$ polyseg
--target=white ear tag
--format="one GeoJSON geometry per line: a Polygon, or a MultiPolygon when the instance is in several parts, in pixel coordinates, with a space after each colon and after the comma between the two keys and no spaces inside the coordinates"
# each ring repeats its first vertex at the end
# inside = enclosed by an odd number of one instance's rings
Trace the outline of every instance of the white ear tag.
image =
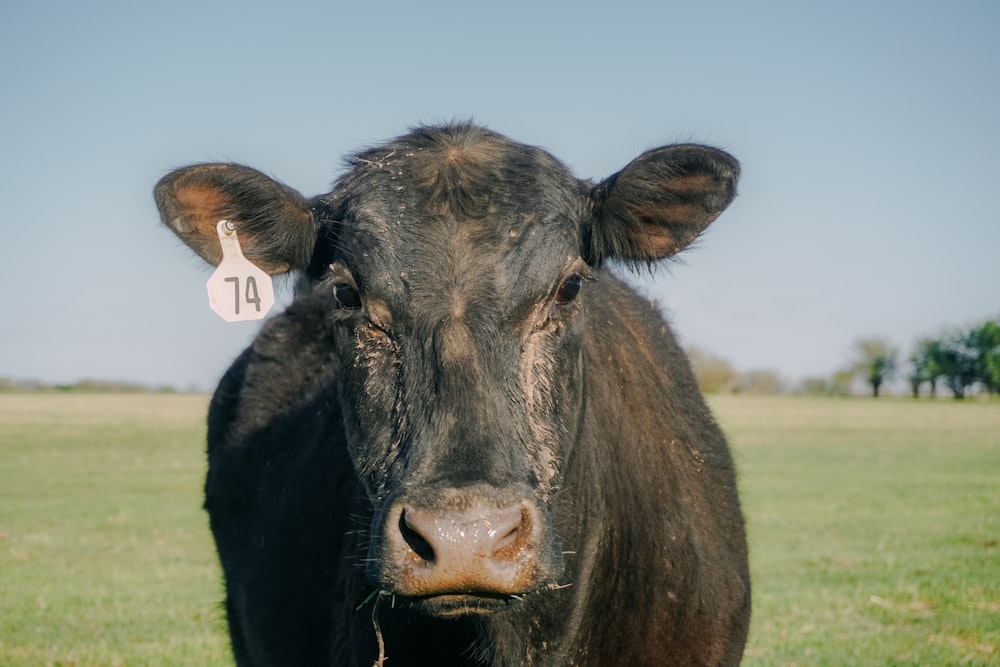
{"type": "Polygon", "coordinates": [[[264,318],[275,302],[272,280],[270,276],[243,256],[234,224],[226,220],[222,220],[216,226],[223,253],[223,259],[207,282],[210,307],[227,322],[254,320],[264,318]]]}

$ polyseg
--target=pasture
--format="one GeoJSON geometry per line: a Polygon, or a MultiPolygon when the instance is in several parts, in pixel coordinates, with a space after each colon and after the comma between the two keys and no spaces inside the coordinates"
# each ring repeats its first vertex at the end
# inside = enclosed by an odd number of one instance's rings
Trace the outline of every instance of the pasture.
{"type": "MultiPolygon", "coordinates": [[[[744,665],[1000,665],[1000,407],[999,403],[778,397],[714,397],[711,403],[734,448],[749,528],[755,611],[744,665]]],[[[220,575],[201,503],[206,396],[141,394],[0,394],[0,664],[7,666],[231,665],[222,613],[220,575]]]]}

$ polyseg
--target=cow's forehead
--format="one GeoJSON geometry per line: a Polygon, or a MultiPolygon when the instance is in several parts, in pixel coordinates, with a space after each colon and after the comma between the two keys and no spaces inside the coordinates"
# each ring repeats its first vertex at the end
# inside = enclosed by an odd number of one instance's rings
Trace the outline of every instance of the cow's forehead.
{"type": "Polygon", "coordinates": [[[491,295],[531,298],[547,287],[579,250],[579,221],[584,212],[583,186],[563,165],[544,152],[477,129],[472,136],[409,136],[354,157],[352,169],[340,180],[330,199],[336,206],[341,227],[336,243],[343,261],[362,274],[371,287],[385,292],[392,301],[434,300],[441,291],[453,305],[456,299],[485,300],[491,295]]]}
{"type": "Polygon", "coordinates": [[[356,155],[351,160],[352,168],[338,184],[341,195],[365,207],[380,209],[383,216],[392,218],[418,215],[422,218],[492,219],[493,226],[516,225],[549,209],[560,210],[572,205],[572,200],[579,192],[580,184],[561,163],[541,149],[517,143],[479,128],[461,127],[413,133],[382,146],[356,155]]]}

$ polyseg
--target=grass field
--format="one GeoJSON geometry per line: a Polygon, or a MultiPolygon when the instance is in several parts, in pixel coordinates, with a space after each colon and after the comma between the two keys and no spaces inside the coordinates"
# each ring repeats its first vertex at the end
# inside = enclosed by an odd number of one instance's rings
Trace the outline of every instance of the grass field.
{"type": "MultiPolygon", "coordinates": [[[[731,439],[738,462],[751,542],[756,607],[745,665],[1000,665],[1000,404],[887,400],[719,397],[711,402],[731,439]]],[[[219,574],[204,514],[200,509],[206,397],[174,395],[0,394],[0,666],[231,665],[221,611],[219,574]]]]}
{"type": "Polygon", "coordinates": [[[0,666],[58,666],[231,665],[219,604],[221,587],[205,515],[200,509],[204,462],[204,417],[208,399],[203,396],[139,395],[0,394],[0,666]]]}
{"type": "Polygon", "coordinates": [[[731,438],[738,463],[751,543],[755,609],[746,665],[1000,665],[1000,404],[894,400],[722,397],[713,400],[717,416],[731,438]]]}

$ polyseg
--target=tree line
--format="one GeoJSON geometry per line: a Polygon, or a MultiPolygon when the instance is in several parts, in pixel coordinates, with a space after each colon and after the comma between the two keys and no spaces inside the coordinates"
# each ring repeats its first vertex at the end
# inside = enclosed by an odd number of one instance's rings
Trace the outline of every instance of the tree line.
{"type": "Polygon", "coordinates": [[[864,383],[874,397],[879,397],[886,383],[896,379],[905,379],[914,398],[926,393],[934,398],[942,388],[947,388],[956,399],[963,399],[973,390],[995,395],[1000,393],[1000,318],[989,320],[936,337],[923,337],[916,342],[908,356],[903,357],[901,350],[882,337],[866,337],[856,340],[851,347],[851,362],[827,377],[808,377],[797,383],[788,382],[773,370],[765,369],[738,372],[728,361],[696,347],[686,349],[700,388],[705,394],[728,393],[771,394],[784,393],[802,393],[818,395],[849,395],[858,383],[864,383]]]}
{"type": "Polygon", "coordinates": [[[758,369],[742,372],[738,371],[726,360],[697,347],[687,347],[686,351],[700,389],[705,394],[731,393],[752,394],[774,394],[785,393],[789,388],[787,383],[776,371],[769,369],[758,369]]]}
{"type": "MultiPolygon", "coordinates": [[[[908,358],[904,371],[913,397],[919,397],[923,387],[927,385],[931,398],[937,395],[939,385],[943,383],[956,399],[964,399],[972,387],[992,395],[1000,393],[1000,318],[983,322],[938,338],[925,337],[918,340],[908,358]]],[[[872,395],[877,397],[884,382],[895,377],[900,369],[899,350],[883,339],[874,337],[861,339],[855,342],[855,360],[851,370],[864,377],[871,389],[872,395]]]]}
{"type": "Polygon", "coordinates": [[[154,387],[140,383],[127,381],[95,379],[84,379],[70,383],[60,383],[54,384],[35,379],[25,379],[5,377],[0,377],[0,392],[61,392],[70,393],[74,392],[87,393],[177,393],[175,388],[163,385],[154,387]]]}

